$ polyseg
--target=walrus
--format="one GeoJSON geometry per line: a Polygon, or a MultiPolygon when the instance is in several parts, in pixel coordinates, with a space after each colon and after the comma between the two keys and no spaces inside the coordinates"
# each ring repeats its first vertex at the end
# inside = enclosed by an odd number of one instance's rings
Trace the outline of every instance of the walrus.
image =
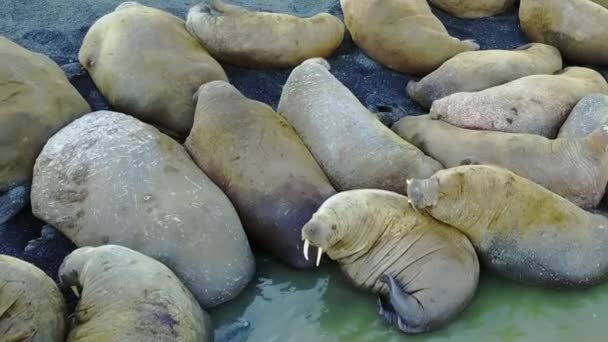
{"type": "Polygon", "coordinates": [[[433,101],[437,100],[457,92],[470,92],[479,91],[515,80],[526,76],[538,74],[552,74],[562,69],[562,60],[559,51],[551,46],[538,43],[533,43],[520,46],[513,50],[486,50],[462,52],[448,60],[437,69],[419,81],[410,81],[407,86],[407,92],[410,97],[425,108],[430,108],[433,101]]]}
{"type": "Polygon", "coordinates": [[[601,94],[594,94],[585,97],[577,103],[560,129],[558,134],[558,138],[580,138],[589,135],[590,133],[608,123],[608,96],[601,94]]]}
{"type": "Polygon", "coordinates": [[[461,312],[471,300],[477,287],[479,272],[479,263],[473,247],[466,237],[457,230],[439,222],[427,215],[416,211],[410,206],[408,198],[392,192],[372,189],[362,189],[338,193],[326,200],[304,227],[302,237],[305,241],[304,252],[308,251],[311,245],[318,247],[318,255],[325,251],[330,258],[338,262],[349,280],[359,288],[379,294],[378,311],[388,322],[397,326],[401,331],[411,334],[427,332],[445,325],[461,312]]]}
{"type": "MultiPolygon", "coordinates": [[[[558,48],[566,59],[576,63],[604,65],[608,65],[608,8],[588,0],[521,0],[519,10],[520,28],[531,41],[549,44],[558,48]]],[[[601,0],[605,6],[608,2],[601,0]]]]}
{"type": "Polygon", "coordinates": [[[608,242],[608,218],[602,215],[589,213],[567,200],[537,184],[504,168],[486,165],[468,165],[442,170],[427,179],[414,179],[409,181],[408,194],[414,208],[427,213],[436,219],[460,230],[468,237],[483,262],[500,274],[511,279],[533,285],[557,288],[585,288],[605,281],[608,270],[608,251],[605,247],[608,242]]]}
{"type": "Polygon", "coordinates": [[[188,14],[186,26],[189,32],[199,40],[212,56],[221,61],[244,67],[255,68],[284,68],[297,65],[307,59],[315,57],[328,57],[339,47],[343,40],[345,31],[344,25],[340,19],[328,13],[321,13],[308,18],[302,18],[288,14],[250,11],[242,7],[225,3],[220,0],[213,0],[208,5],[200,4],[191,8],[188,14]]]}
{"type": "Polygon", "coordinates": [[[7,221],[27,205],[30,184],[32,177],[32,170],[37,156],[48,139],[63,127],[77,118],[91,111],[87,102],[71,84],[61,68],[47,56],[29,50],[0,35],[0,223],[7,221]]]}
{"type": "Polygon", "coordinates": [[[89,341],[154,341],[209,342],[213,341],[213,329],[209,315],[203,311],[190,292],[170,269],[161,263],[140,253],[114,244],[97,247],[83,247],[75,250],[65,258],[59,269],[60,284],[66,288],[72,288],[80,298],[74,313],[74,323],[66,342],[89,341]]]}
{"type": "Polygon", "coordinates": [[[197,104],[194,125],[184,145],[196,163],[226,194],[235,206],[250,240],[288,265],[297,268],[308,268],[314,266],[314,262],[305,260],[301,251],[301,229],[323,202],[336,192],[316,161],[296,133],[282,117],[266,104],[246,98],[234,86],[222,81],[214,81],[201,86],[197,93],[197,104]]]}
{"type": "Polygon", "coordinates": [[[67,331],[66,306],[63,295],[53,280],[37,267],[29,263],[7,255],[0,255],[0,340],[8,342],[13,341],[46,342],[63,342],[67,331]]]}
{"type": "Polygon", "coordinates": [[[454,16],[462,18],[478,18],[487,17],[499,14],[508,10],[514,5],[515,0],[461,0],[457,1],[451,0],[428,0],[431,4],[454,16]]]}
{"type": "Polygon", "coordinates": [[[425,116],[403,118],[391,127],[399,135],[422,150],[426,154],[441,162],[447,168],[454,167],[468,163],[477,163],[490,164],[504,167],[523,177],[530,179],[581,207],[588,209],[595,208],[601,200],[608,181],[608,126],[601,126],[586,136],[579,138],[564,138],[552,140],[536,135],[462,129],[439,120],[432,120],[425,116]]]}
{"type": "Polygon", "coordinates": [[[438,162],[425,155],[418,149],[402,139],[379,121],[377,117],[364,107],[354,95],[337,79],[329,71],[330,67],[326,60],[318,58],[306,61],[294,69],[284,85],[277,111],[291,124],[317,161],[336,189],[340,191],[362,188],[373,188],[405,193],[406,187],[405,182],[407,178],[429,176],[442,167],[438,162]]]}
{"type": "Polygon", "coordinates": [[[44,147],[35,164],[31,195],[32,210],[35,216],[57,228],[78,247],[114,244],[130,248],[160,261],[176,273],[203,307],[209,308],[233,299],[244,289],[255,273],[255,260],[237,212],[229,199],[193,161],[184,147],[152,126],[122,113],[106,111],[97,111],[79,118],[53,136],[44,147]]]}
{"type": "Polygon", "coordinates": [[[213,80],[227,80],[227,76],[218,62],[214,60],[194,37],[186,30],[184,21],[166,12],[130,1],[118,6],[114,11],[97,20],[91,27],[86,34],[79,52],[79,61],[86,68],[95,84],[114,109],[134,116],[143,121],[159,126],[172,136],[187,137],[193,121],[194,107],[192,97],[200,85],[213,80]]]}
{"type": "Polygon", "coordinates": [[[595,3],[596,3],[606,8],[608,8],[608,0],[590,0],[593,1],[595,3]]]}
{"type": "Polygon", "coordinates": [[[463,128],[499,131],[513,133],[524,133],[535,134],[551,138],[555,138],[561,126],[574,106],[585,96],[596,93],[608,94],[608,84],[601,74],[592,69],[580,67],[569,67],[553,75],[531,75],[497,86],[478,92],[463,92],[453,94],[432,103],[429,116],[433,119],[440,119],[456,126],[463,128]]]}
{"type": "Polygon", "coordinates": [[[426,0],[340,0],[346,25],[355,44],[363,50],[368,56],[389,68],[399,72],[417,75],[427,74],[437,68],[445,61],[461,52],[479,50],[480,46],[472,40],[466,40],[462,41],[450,35],[439,19],[434,16],[426,0]]]}

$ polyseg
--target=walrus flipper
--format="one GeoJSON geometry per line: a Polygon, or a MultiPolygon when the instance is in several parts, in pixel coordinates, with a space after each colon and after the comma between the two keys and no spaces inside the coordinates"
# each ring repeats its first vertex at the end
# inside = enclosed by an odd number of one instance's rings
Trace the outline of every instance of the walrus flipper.
{"type": "Polygon", "coordinates": [[[410,334],[422,333],[428,330],[426,322],[427,321],[423,306],[420,301],[403,289],[391,275],[385,274],[382,278],[382,282],[388,285],[389,289],[389,293],[388,298],[380,294],[378,305],[378,312],[383,315],[386,321],[396,326],[405,333],[410,334]]]}

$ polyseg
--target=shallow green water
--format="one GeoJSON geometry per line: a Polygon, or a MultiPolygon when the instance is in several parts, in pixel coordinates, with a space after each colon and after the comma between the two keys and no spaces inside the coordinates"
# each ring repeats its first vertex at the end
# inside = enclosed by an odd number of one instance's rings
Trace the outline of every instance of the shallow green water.
{"type": "Polygon", "coordinates": [[[325,265],[314,271],[293,271],[265,257],[259,257],[258,262],[258,275],[246,290],[237,299],[211,311],[217,330],[218,341],[282,342],[293,341],[346,341],[350,342],[369,341],[536,341],[608,341],[608,285],[582,291],[554,291],[522,286],[488,274],[483,275],[475,298],[467,310],[450,325],[436,332],[422,336],[407,336],[384,324],[376,312],[376,296],[360,292],[348,285],[336,265],[325,265]]]}

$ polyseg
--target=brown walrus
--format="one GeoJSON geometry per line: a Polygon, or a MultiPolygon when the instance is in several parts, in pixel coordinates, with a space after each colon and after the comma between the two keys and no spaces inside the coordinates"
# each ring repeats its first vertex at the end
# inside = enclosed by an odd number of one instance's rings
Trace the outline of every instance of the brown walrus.
{"type": "MultiPolygon", "coordinates": [[[[608,9],[589,0],[521,0],[520,4],[519,15],[521,29],[531,41],[549,44],[557,47],[567,59],[577,63],[584,63],[604,65],[608,65],[608,9]]],[[[604,6],[608,2],[603,0],[604,6]]]]}
{"type": "Polygon", "coordinates": [[[451,0],[428,0],[431,4],[454,16],[465,18],[476,18],[487,17],[499,14],[511,8],[515,2],[515,0],[457,0],[459,1],[451,0]]]}
{"type": "Polygon", "coordinates": [[[429,179],[409,181],[408,194],[414,207],[429,214],[438,220],[461,230],[471,240],[483,262],[503,276],[530,284],[561,288],[574,288],[587,287],[602,282],[608,276],[608,219],[602,215],[589,213],[567,200],[531,181],[503,168],[484,165],[471,165],[441,170],[429,179]]]}
{"type": "Polygon", "coordinates": [[[27,341],[32,342],[64,342],[67,329],[65,300],[54,281],[41,270],[29,263],[7,255],[0,255],[0,341],[7,342],[27,341]]]}
{"type": "Polygon", "coordinates": [[[539,43],[533,43],[521,46],[513,50],[484,50],[463,52],[453,57],[444,63],[436,70],[418,81],[410,81],[407,86],[407,94],[414,100],[426,108],[430,108],[433,101],[437,100],[457,92],[470,92],[479,91],[527,76],[537,74],[551,74],[562,69],[562,60],[559,51],[554,47],[539,43]]]}
{"type": "Polygon", "coordinates": [[[347,27],[355,44],[373,59],[390,68],[400,72],[419,75],[428,73],[440,66],[445,61],[461,52],[479,50],[479,45],[470,39],[462,41],[451,36],[438,18],[434,16],[426,0],[340,0],[347,27]]]}
{"type": "Polygon", "coordinates": [[[106,245],[98,247],[83,247],[74,251],[65,258],[59,269],[59,276],[62,286],[71,287],[80,297],[74,313],[75,320],[66,342],[95,341],[163,341],[188,342],[213,342],[213,329],[209,315],[203,311],[190,292],[170,269],[158,261],[128,248],[115,245],[106,245]]]}
{"type": "Polygon", "coordinates": [[[445,325],[466,307],[474,295],[477,286],[479,271],[479,263],[473,247],[464,235],[457,230],[416,211],[408,203],[408,198],[388,191],[364,189],[338,193],[327,200],[304,227],[302,236],[305,241],[304,251],[308,251],[310,245],[318,247],[319,255],[325,250],[330,258],[338,262],[346,275],[355,286],[379,294],[378,312],[390,323],[394,324],[402,331],[410,334],[427,332],[445,325]]]}
{"type": "Polygon", "coordinates": [[[307,59],[315,57],[327,57],[333,53],[343,41],[345,30],[344,24],[336,17],[328,13],[321,13],[309,18],[302,18],[287,14],[250,11],[242,7],[225,3],[220,0],[212,0],[210,5],[201,4],[191,8],[188,14],[186,27],[191,34],[199,39],[212,56],[222,61],[245,67],[266,68],[283,68],[297,65],[307,59]]]}
{"type": "Polygon", "coordinates": [[[553,75],[533,75],[521,78],[499,86],[494,87],[478,92],[466,92],[456,93],[434,102],[430,110],[430,117],[434,119],[440,119],[459,127],[473,129],[500,131],[514,133],[525,133],[541,135],[550,138],[554,138],[570,112],[579,100],[587,95],[595,93],[608,94],[608,84],[601,74],[589,68],[575,67],[569,67],[560,72],[553,75]]]}
{"type": "Polygon", "coordinates": [[[355,96],[329,72],[329,63],[323,59],[317,58],[306,61],[294,69],[285,83],[277,111],[292,125],[324,171],[335,188],[340,191],[364,188],[375,188],[404,193],[406,189],[405,181],[409,177],[420,177],[429,176],[442,167],[438,162],[427,156],[414,146],[405,141],[380,122],[378,118],[363,106],[355,96]]]}
{"type": "Polygon", "coordinates": [[[193,122],[194,108],[192,97],[200,85],[213,80],[227,80],[227,77],[219,63],[213,59],[201,45],[186,29],[184,21],[166,12],[130,1],[118,6],[115,11],[104,16],[93,24],[86,35],[79,53],[79,61],[88,71],[95,84],[103,95],[116,110],[132,115],[148,123],[159,125],[168,132],[183,136],[188,134],[193,122]]]}
{"type": "Polygon", "coordinates": [[[314,266],[314,262],[305,260],[301,251],[301,229],[323,202],[336,192],[311,154],[296,133],[282,117],[266,104],[246,98],[234,86],[222,81],[214,81],[204,85],[199,89],[194,125],[185,145],[190,154],[199,166],[226,194],[235,206],[249,238],[283,262],[293,267],[302,268],[314,266]]]}
{"type": "Polygon", "coordinates": [[[508,133],[462,129],[439,120],[432,120],[425,116],[404,118],[391,127],[395,132],[447,167],[456,167],[463,163],[478,163],[498,165],[506,168],[521,176],[529,179],[584,208],[594,208],[602,200],[608,180],[608,126],[600,127],[586,136],[579,138],[568,138],[552,140],[537,135],[508,133]]]}

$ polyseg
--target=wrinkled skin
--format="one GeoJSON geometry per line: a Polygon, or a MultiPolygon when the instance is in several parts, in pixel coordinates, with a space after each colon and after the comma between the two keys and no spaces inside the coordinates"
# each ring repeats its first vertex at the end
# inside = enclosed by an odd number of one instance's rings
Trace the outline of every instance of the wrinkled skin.
{"type": "Polygon", "coordinates": [[[457,230],[416,211],[408,203],[408,198],[388,191],[363,189],[338,193],[327,200],[304,227],[302,237],[326,252],[329,257],[339,263],[342,270],[356,287],[379,294],[379,313],[405,333],[415,334],[431,331],[447,324],[464,309],[473,297],[478,283],[479,265],[474,249],[466,237],[457,230]]]}
{"type": "Polygon", "coordinates": [[[0,221],[6,221],[22,208],[27,201],[27,197],[23,191],[17,190],[22,194],[19,198],[15,198],[14,188],[28,188],[32,177],[32,170],[37,156],[48,139],[67,124],[91,110],[88,104],[71,84],[59,66],[49,58],[41,54],[30,51],[0,35],[0,221]],[[10,206],[9,213],[1,209],[6,206],[10,206]]]}
{"type": "MultiPolygon", "coordinates": [[[[586,0],[521,0],[519,12],[520,24],[521,29],[531,41],[545,43],[557,47],[566,59],[579,64],[587,64],[608,65],[608,9],[599,4],[586,0]]],[[[606,6],[607,0],[595,1],[606,6]]]]}
{"type": "Polygon", "coordinates": [[[408,177],[428,177],[441,168],[439,163],[425,155],[415,147],[402,139],[379,121],[377,117],[366,109],[352,93],[329,72],[329,65],[324,59],[310,59],[294,69],[285,84],[277,111],[292,125],[338,191],[362,188],[377,188],[405,194],[406,187],[405,182],[408,177]]]}
{"type": "Polygon", "coordinates": [[[195,121],[190,135],[186,141],[185,146],[197,164],[227,195],[235,206],[250,239],[283,262],[295,268],[308,268],[314,265],[313,260],[305,261],[301,248],[301,229],[323,202],[335,192],[329,181],[304,144],[285,120],[268,105],[246,98],[234,86],[222,81],[215,81],[202,86],[199,90],[195,121]]]}
{"type": "Polygon", "coordinates": [[[340,0],[346,25],[356,45],[362,49],[368,56],[391,69],[408,74],[422,75],[431,72],[447,60],[461,52],[478,50],[480,45],[470,40],[460,40],[451,36],[438,18],[434,16],[426,0],[340,0]]]}
{"type": "Polygon", "coordinates": [[[464,163],[478,163],[498,165],[506,168],[523,177],[527,178],[568,199],[579,206],[590,209],[596,207],[604,194],[608,178],[608,126],[600,127],[587,136],[580,138],[567,138],[552,140],[536,135],[470,130],[456,127],[439,120],[430,120],[428,116],[406,117],[391,127],[399,135],[419,148],[425,153],[439,161],[448,168],[458,166],[464,163]]]}
{"type": "Polygon", "coordinates": [[[443,170],[428,179],[411,181],[408,188],[408,195],[414,207],[429,214],[436,219],[460,230],[469,238],[484,263],[503,276],[529,284],[557,288],[585,288],[605,281],[608,270],[608,251],[605,247],[608,242],[608,219],[601,215],[587,212],[565,199],[529,180],[500,167],[481,165],[470,165],[443,170]]]}
{"type": "Polygon", "coordinates": [[[562,60],[559,51],[552,46],[537,43],[523,45],[513,50],[487,50],[463,52],[453,57],[444,63],[436,70],[419,81],[410,81],[407,86],[407,92],[410,97],[426,108],[430,108],[434,101],[458,92],[470,92],[479,91],[527,76],[537,74],[551,74],[562,69],[562,60]]]}
{"type": "Polygon", "coordinates": [[[59,276],[62,287],[72,287],[80,296],[74,315],[73,325],[66,342],[130,341],[213,342],[213,330],[210,318],[201,308],[192,295],[171,270],[161,263],[144,255],[124,247],[113,245],[107,245],[95,248],[89,247],[79,248],[65,258],[59,270],[59,276]]]}
{"type": "Polygon", "coordinates": [[[7,342],[27,341],[32,342],[63,342],[66,334],[66,305],[62,294],[52,279],[34,265],[6,255],[0,255],[0,341],[7,342]]]}
{"type": "Polygon", "coordinates": [[[479,92],[466,92],[456,93],[434,102],[430,110],[430,118],[439,119],[462,128],[498,131],[513,133],[524,133],[535,134],[550,138],[555,138],[561,126],[574,106],[585,96],[596,93],[608,94],[608,85],[602,75],[591,69],[579,67],[569,67],[560,72],[553,75],[534,75],[521,78],[502,85],[493,87],[479,92]]]}
{"type": "Polygon", "coordinates": [[[104,16],[93,24],[84,38],[79,54],[80,63],[87,69],[97,87],[112,106],[118,111],[130,114],[143,121],[159,126],[172,135],[187,136],[193,122],[194,108],[192,97],[200,85],[213,80],[227,80],[227,77],[219,63],[212,58],[196,39],[188,33],[183,20],[163,11],[133,2],[126,2],[117,7],[115,11],[104,16]]]}
{"type": "Polygon", "coordinates": [[[433,5],[441,9],[454,16],[465,18],[479,18],[492,16],[503,12],[511,8],[516,0],[441,0],[430,0],[429,2],[433,5]]]}
{"type": "Polygon", "coordinates": [[[559,131],[558,138],[580,138],[589,135],[590,133],[608,123],[608,96],[601,94],[595,94],[587,96],[580,100],[571,112],[559,131]]]}
{"type": "Polygon", "coordinates": [[[72,123],[50,139],[36,162],[31,196],[34,215],[57,228],[79,247],[112,244],[128,247],[161,261],[174,271],[204,307],[212,307],[234,298],[250,281],[255,270],[255,261],[236,211],[227,197],[195,164],[182,146],[153,127],[124,114],[104,110],[86,115],[72,123]]]}
{"type": "Polygon", "coordinates": [[[328,57],[339,47],[343,40],[345,31],[344,24],[336,17],[328,13],[321,13],[309,18],[302,18],[287,14],[251,11],[239,6],[227,4],[219,0],[214,0],[208,5],[199,4],[189,10],[186,26],[189,32],[198,39],[215,58],[222,61],[245,67],[262,68],[283,68],[297,65],[307,59],[315,57],[328,57]]]}

